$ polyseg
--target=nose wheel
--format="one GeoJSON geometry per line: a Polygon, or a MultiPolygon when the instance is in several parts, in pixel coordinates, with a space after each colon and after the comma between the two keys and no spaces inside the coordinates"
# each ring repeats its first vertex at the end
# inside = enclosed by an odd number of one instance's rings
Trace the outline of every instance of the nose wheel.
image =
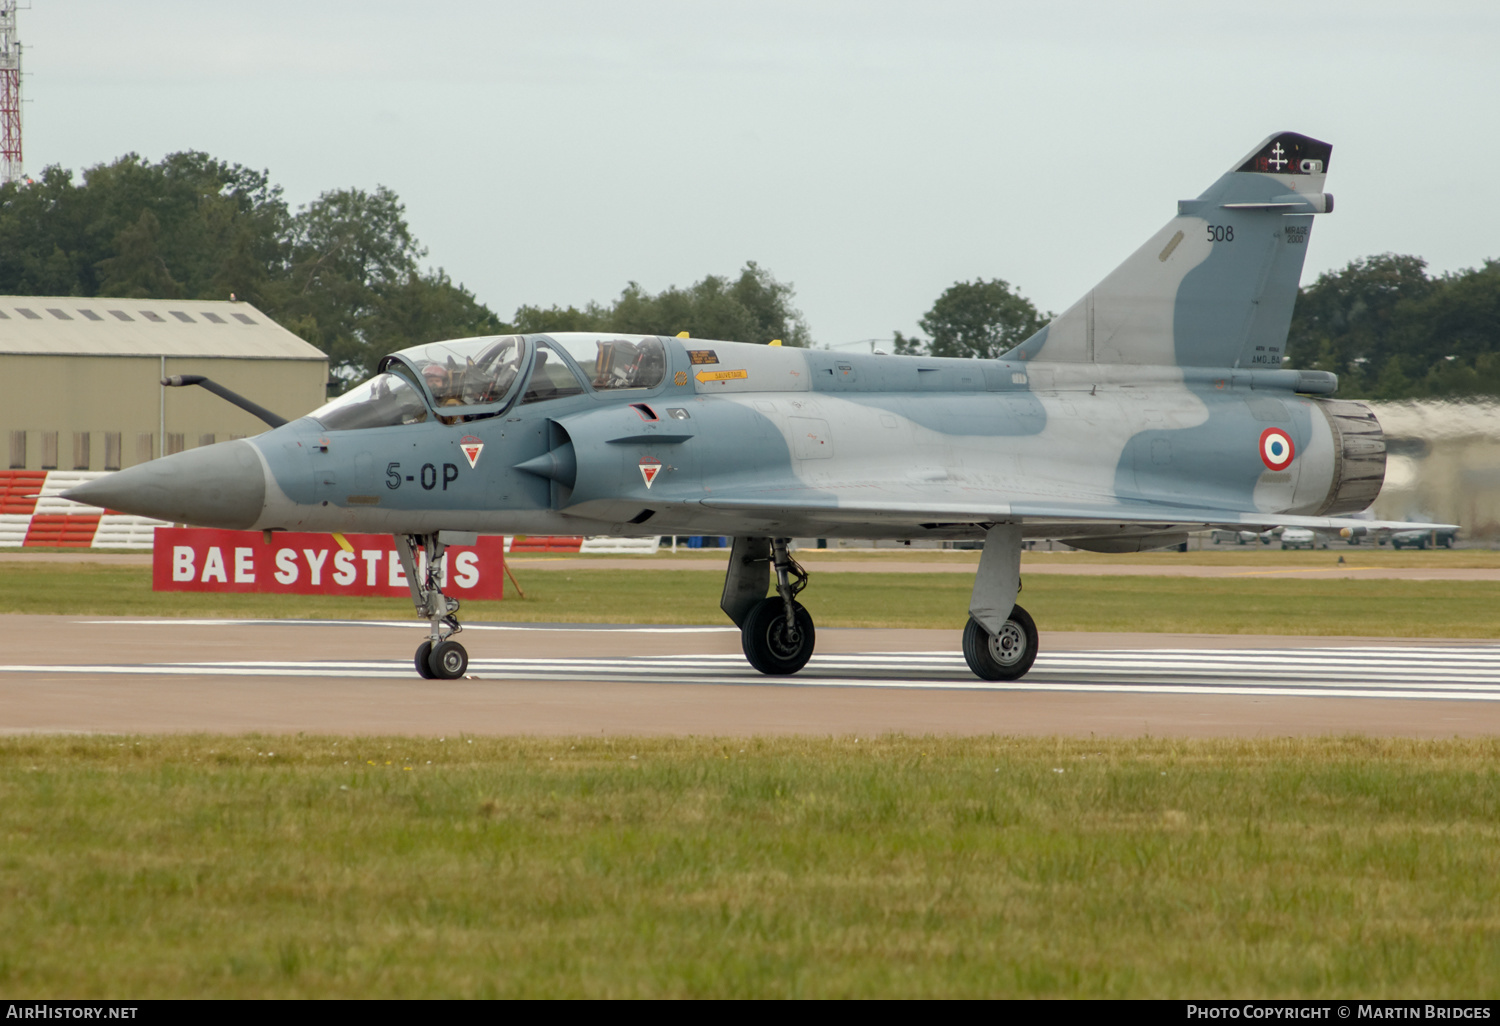
{"type": "Polygon", "coordinates": [[[467,651],[451,637],[462,630],[456,615],[460,605],[458,601],[442,593],[443,559],[447,547],[436,535],[396,535],[396,548],[411,591],[413,602],[419,615],[429,620],[431,633],[417,649],[414,658],[415,671],[424,679],[458,679],[464,676],[468,663],[467,651]]]}

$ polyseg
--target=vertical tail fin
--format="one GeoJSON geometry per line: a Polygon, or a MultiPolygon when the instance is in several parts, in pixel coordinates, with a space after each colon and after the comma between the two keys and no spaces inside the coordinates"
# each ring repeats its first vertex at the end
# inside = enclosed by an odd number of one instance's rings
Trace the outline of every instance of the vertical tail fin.
{"type": "Polygon", "coordinates": [[[1322,191],[1332,146],[1295,133],[1281,133],[1267,139],[1195,200],[1180,201],[1177,215],[1089,293],[1006,357],[1048,361],[1225,367],[1280,366],[1314,215],[1332,211],[1333,198],[1322,191]]]}

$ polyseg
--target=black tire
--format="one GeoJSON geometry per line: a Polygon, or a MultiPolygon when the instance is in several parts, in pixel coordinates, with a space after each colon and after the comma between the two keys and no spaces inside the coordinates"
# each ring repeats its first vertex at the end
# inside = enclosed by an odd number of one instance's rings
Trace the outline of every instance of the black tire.
{"type": "Polygon", "coordinates": [[[432,677],[438,679],[452,680],[462,678],[467,668],[468,660],[466,651],[461,644],[450,640],[441,643],[431,652],[428,662],[432,677]]]}
{"type": "Polygon", "coordinates": [[[772,596],[763,600],[752,609],[742,624],[742,644],[745,656],[754,669],[768,675],[788,675],[800,671],[811,657],[815,644],[815,631],[812,617],[800,603],[793,603],[797,636],[794,642],[788,639],[784,600],[779,596],[772,596]]]}
{"type": "Polygon", "coordinates": [[[993,637],[971,616],[963,633],[963,649],[965,658],[971,670],[982,679],[998,681],[1019,679],[1031,669],[1038,651],[1038,634],[1033,620],[1025,608],[1016,605],[999,636],[993,637]]]}
{"type": "Polygon", "coordinates": [[[424,641],[416,651],[414,659],[415,668],[420,677],[424,679],[434,679],[434,674],[429,663],[432,646],[430,641],[424,641]]]}

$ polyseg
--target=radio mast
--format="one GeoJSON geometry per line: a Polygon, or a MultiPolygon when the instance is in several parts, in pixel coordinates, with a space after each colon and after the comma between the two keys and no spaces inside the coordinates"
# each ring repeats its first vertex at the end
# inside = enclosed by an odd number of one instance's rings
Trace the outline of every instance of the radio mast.
{"type": "Polygon", "coordinates": [[[21,74],[21,45],[17,38],[16,15],[18,0],[0,0],[0,184],[5,184],[22,179],[21,74]]]}

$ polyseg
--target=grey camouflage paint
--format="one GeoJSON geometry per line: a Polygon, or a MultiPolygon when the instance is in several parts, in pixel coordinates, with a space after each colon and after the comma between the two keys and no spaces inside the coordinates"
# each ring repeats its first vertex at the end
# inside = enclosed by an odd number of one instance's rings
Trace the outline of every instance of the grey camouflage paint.
{"type": "MultiPolygon", "coordinates": [[[[1383,459],[1377,426],[1365,425],[1355,453],[1318,398],[1336,387],[1332,375],[1281,369],[1282,351],[1314,214],[1332,206],[1322,190],[1328,146],[1285,132],[1266,141],[1173,218],[1107,278],[1025,344],[993,362],[835,353],[665,337],[666,374],[658,386],[488,407],[480,419],[443,425],[436,406],[425,423],[329,432],[311,415],[248,441],[262,464],[265,496],[259,510],[236,513],[233,525],[263,529],[426,534],[441,530],[536,534],[716,534],[777,537],[980,538],[995,523],[1015,523],[1024,537],[1056,537],[1107,551],[1167,544],[1199,526],[1355,526],[1322,514],[1373,500],[1383,459]],[[1285,470],[1270,469],[1260,453],[1267,428],[1284,431],[1296,450],[1285,470]],[[459,446],[466,437],[484,445],[472,467],[459,446]],[[694,364],[688,352],[711,352],[716,363],[694,364]],[[661,470],[648,484],[640,465],[655,461],[661,470]],[[1276,165],[1278,148],[1304,162],[1276,165]]],[[[132,469],[69,493],[131,512],[151,513],[131,495],[131,475],[150,472],[155,482],[197,458],[178,495],[200,495],[173,504],[178,519],[231,526],[210,499],[233,485],[236,463],[205,471],[200,450],[132,469]]],[[[420,383],[422,346],[390,358],[420,383]]],[[[544,336],[528,336],[526,361],[544,336]]],[[[485,339],[445,344],[477,350],[485,339]]],[[[557,337],[578,346],[592,336],[557,337]]]]}

